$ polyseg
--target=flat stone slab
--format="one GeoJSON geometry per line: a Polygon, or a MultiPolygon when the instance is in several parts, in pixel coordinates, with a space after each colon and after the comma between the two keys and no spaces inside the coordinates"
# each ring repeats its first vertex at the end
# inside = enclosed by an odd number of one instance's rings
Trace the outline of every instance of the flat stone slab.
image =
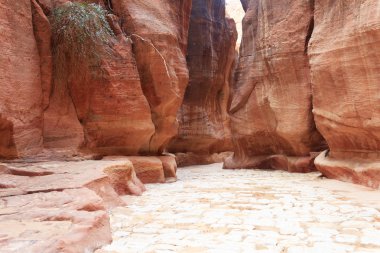
{"type": "Polygon", "coordinates": [[[111,232],[107,208],[126,205],[117,192],[113,178],[117,176],[124,175],[122,179],[117,182],[119,187],[125,188],[125,195],[131,187],[144,187],[141,183],[136,186],[137,179],[132,177],[135,173],[131,162],[125,158],[121,158],[117,161],[106,160],[98,161],[58,161],[31,163],[0,163],[0,253],[25,252],[39,253],[76,252],[92,252],[104,245],[111,242],[111,232]],[[115,170],[119,175],[113,175],[115,170]],[[107,169],[109,174],[105,174],[107,169]]]}

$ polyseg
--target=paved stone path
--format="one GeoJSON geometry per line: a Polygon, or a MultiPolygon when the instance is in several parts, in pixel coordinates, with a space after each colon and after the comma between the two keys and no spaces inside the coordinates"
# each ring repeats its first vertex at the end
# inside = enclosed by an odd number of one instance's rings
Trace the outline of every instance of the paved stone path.
{"type": "Polygon", "coordinates": [[[148,185],[148,191],[141,197],[126,197],[129,207],[114,209],[112,217],[112,222],[114,242],[104,248],[102,252],[166,252],[213,252],[217,253],[250,252],[318,253],[341,252],[380,252],[380,192],[362,187],[321,178],[319,173],[303,174],[292,174],[280,171],[236,170],[222,170],[220,164],[205,166],[197,166],[179,169],[178,173],[179,181],[171,184],[148,185]]]}

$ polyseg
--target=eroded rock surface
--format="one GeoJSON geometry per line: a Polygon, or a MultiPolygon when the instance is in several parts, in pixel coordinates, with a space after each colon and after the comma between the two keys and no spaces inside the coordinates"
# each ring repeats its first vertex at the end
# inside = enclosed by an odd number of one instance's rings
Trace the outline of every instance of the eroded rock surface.
{"type": "Polygon", "coordinates": [[[313,91],[314,117],[319,130],[329,145],[330,152],[319,157],[316,162],[317,168],[327,176],[370,186],[378,188],[380,184],[380,88],[380,52],[379,48],[380,36],[380,2],[375,0],[365,1],[332,1],[318,0],[315,4],[315,27],[310,44],[309,50],[313,91]]]}
{"type": "MultiPolygon", "coordinates": [[[[322,139],[315,126],[312,113],[311,86],[307,53],[307,43],[312,26],[313,14],[313,8],[312,1],[255,1],[251,0],[244,5],[247,10],[243,23],[243,39],[241,47],[239,62],[236,72],[236,81],[233,86],[230,112],[232,121],[231,126],[235,147],[235,155],[230,159],[226,159],[225,168],[245,168],[249,167],[262,168],[278,168],[278,166],[271,166],[273,155],[284,156],[281,168],[286,170],[297,165],[293,161],[299,158],[313,160],[309,152],[321,149],[322,139]]],[[[314,164],[310,162],[306,164],[314,164]]],[[[300,168],[296,170],[304,170],[300,168]]]]}
{"type": "Polygon", "coordinates": [[[41,82],[40,59],[38,48],[34,37],[31,7],[31,1],[6,1],[2,0],[0,3],[0,32],[2,36],[0,40],[0,46],[1,50],[0,59],[0,157],[13,157],[31,155],[40,151],[42,147],[42,110],[41,106],[42,98],[41,82]]]}
{"type": "Polygon", "coordinates": [[[211,154],[231,150],[231,137],[229,123],[230,120],[227,111],[232,68],[235,60],[235,46],[237,35],[235,24],[233,20],[225,18],[225,0],[194,0],[193,4],[190,22],[189,39],[187,57],[187,61],[190,76],[189,85],[186,90],[184,100],[178,115],[179,122],[180,126],[178,136],[170,143],[169,150],[174,153],[183,152],[191,152],[201,154],[211,154]]]}
{"type": "Polygon", "coordinates": [[[0,252],[18,252],[28,250],[28,252],[91,252],[105,244],[111,242],[109,219],[107,209],[118,206],[122,206],[126,204],[119,196],[129,194],[140,195],[146,188],[137,178],[132,164],[128,159],[124,158],[117,161],[106,159],[102,161],[54,162],[0,164],[0,252]]]}
{"type": "Polygon", "coordinates": [[[162,0],[153,1],[143,0],[117,0],[112,2],[115,13],[121,18],[122,28],[133,40],[133,48],[140,76],[142,88],[149,103],[152,115],[152,120],[155,127],[155,131],[145,151],[148,153],[161,153],[170,140],[177,134],[178,128],[176,117],[177,112],[182,102],[189,76],[185,58],[187,45],[187,39],[191,6],[191,0],[185,0],[174,1],[162,0]]]}

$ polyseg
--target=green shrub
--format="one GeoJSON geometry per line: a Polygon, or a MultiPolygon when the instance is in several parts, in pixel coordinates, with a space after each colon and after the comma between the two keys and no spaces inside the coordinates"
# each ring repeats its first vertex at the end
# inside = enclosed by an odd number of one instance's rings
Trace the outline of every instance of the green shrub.
{"type": "Polygon", "coordinates": [[[114,34],[109,24],[106,19],[107,12],[99,5],[95,4],[81,3],[69,3],[60,6],[54,9],[50,18],[52,26],[52,35],[54,66],[54,74],[57,81],[67,80],[68,74],[71,73],[80,75],[79,71],[84,67],[90,70],[99,67],[101,62],[101,58],[112,53],[112,46],[114,34]]]}

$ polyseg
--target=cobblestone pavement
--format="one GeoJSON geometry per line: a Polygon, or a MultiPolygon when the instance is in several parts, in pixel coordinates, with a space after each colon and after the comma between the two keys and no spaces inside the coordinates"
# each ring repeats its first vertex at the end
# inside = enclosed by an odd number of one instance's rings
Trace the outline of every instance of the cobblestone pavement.
{"type": "Polygon", "coordinates": [[[380,252],[380,192],[351,184],[321,178],[319,173],[301,174],[292,174],[280,171],[238,170],[221,170],[221,163],[207,166],[197,166],[179,169],[178,173],[179,181],[171,184],[148,185],[148,191],[141,197],[126,197],[129,206],[116,209],[112,213],[113,243],[103,248],[102,252],[190,252],[213,252],[217,253],[250,252],[320,253],[339,252],[380,252]]]}

